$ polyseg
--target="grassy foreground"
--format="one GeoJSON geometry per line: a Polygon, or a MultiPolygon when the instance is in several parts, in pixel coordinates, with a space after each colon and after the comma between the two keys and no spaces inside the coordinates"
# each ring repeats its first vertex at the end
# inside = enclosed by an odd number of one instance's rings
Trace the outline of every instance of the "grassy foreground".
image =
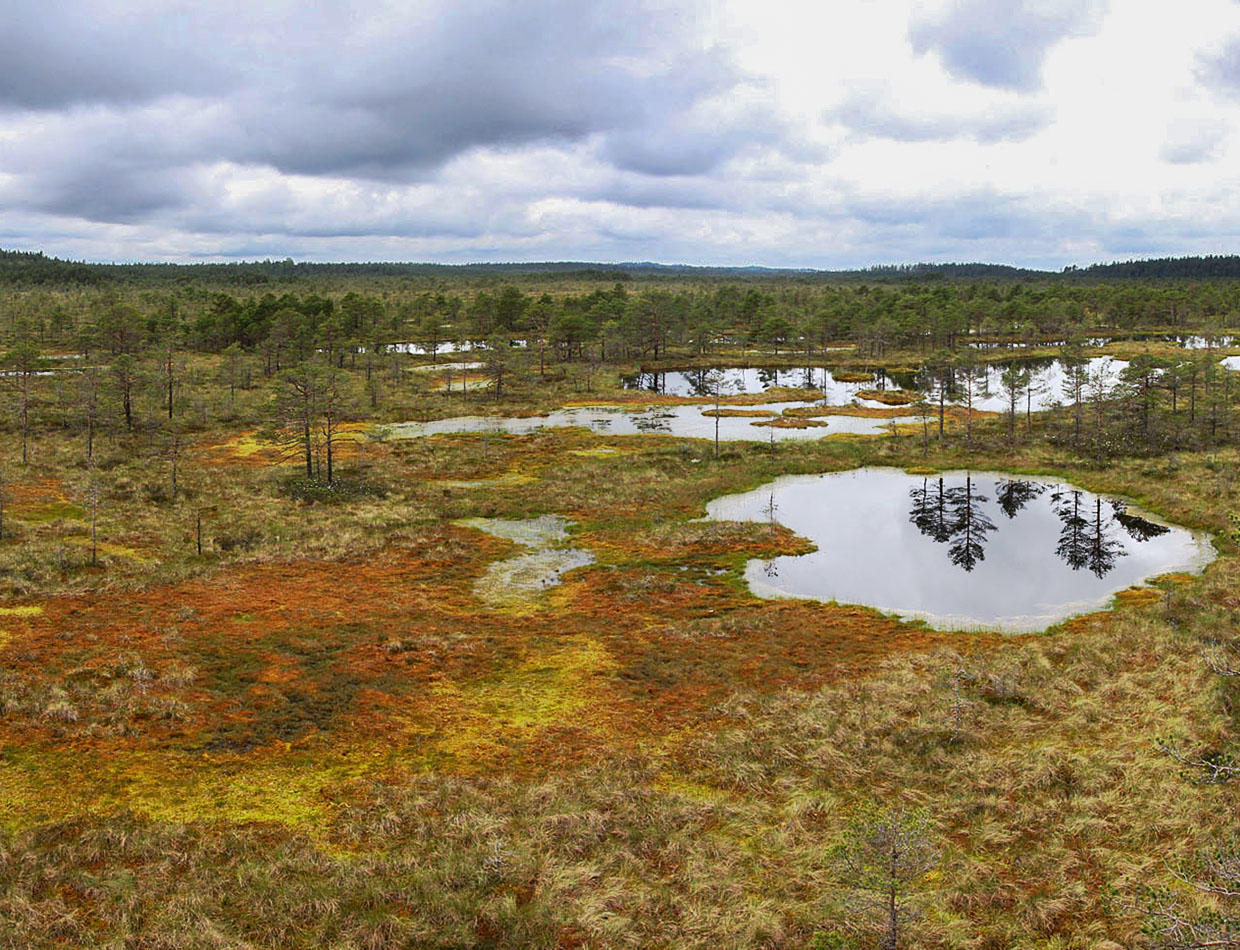
{"type": "Polygon", "coordinates": [[[335,503],[305,504],[279,486],[261,443],[224,430],[202,435],[186,458],[186,498],[159,501],[161,471],[119,446],[98,512],[97,566],[87,563],[89,500],[72,478],[71,450],[47,437],[10,493],[18,539],[2,551],[9,592],[0,619],[0,947],[871,947],[881,924],[839,857],[855,818],[874,808],[928,815],[935,865],[916,885],[921,913],[904,932],[910,947],[1139,947],[1150,887],[1166,886],[1198,899],[1170,873],[1229,828],[1234,788],[1197,782],[1155,744],[1165,736],[1200,754],[1224,751],[1234,732],[1234,698],[1201,660],[1202,645],[1235,631],[1239,566],[1232,542],[1232,450],[1086,467],[1044,443],[987,452],[922,446],[915,436],[726,446],[717,461],[709,444],[556,430],[523,437],[464,436],[354,445],[344,460],[364,490],[335,503]],[[1222,555],[1203,576],[1121,596],[1117,608],[1029,637],[941,633],[851,606],[753,599],[740,578],[746,559],[799,551],[803,542],[774,527],[697,522],[707,500],[786,473],[827,471],[866,464],[994,469],[1063,475],[1090,489],[1124,494],[1176,521],[1215,532],[1222,555]],[[517,546],[454,521],[544,515],[569,519],[572,543],[597,559],[540,598],[493,609],[474,596],[475,581],[517,546]],[[206,508],[208,544],[197,554],[193,519],[206,508]]]}

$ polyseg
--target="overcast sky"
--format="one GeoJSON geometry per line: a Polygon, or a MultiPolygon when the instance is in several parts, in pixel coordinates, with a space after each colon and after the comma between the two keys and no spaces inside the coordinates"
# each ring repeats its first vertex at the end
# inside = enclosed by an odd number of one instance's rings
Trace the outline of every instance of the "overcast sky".
{"type": "Polygon", "coordinates": [[[1133,257],[1240,251],[1240,2],[1225,0],[681,0],[315,0],[0,0],[0,247],[94,260],[246,259],[476,261],[575,260],[826,267],[898,262],[979,260],[1051,267],[1133,257]]]}

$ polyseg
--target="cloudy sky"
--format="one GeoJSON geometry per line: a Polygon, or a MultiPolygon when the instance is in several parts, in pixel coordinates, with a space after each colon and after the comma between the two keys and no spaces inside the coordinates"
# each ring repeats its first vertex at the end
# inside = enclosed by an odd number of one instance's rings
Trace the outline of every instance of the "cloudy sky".
{"type": "Polygon", "coordinates": [[[1141,256],[1240,252],[1240,1],[1213,0],[614,0],[0,0],[0,246],[92,260],[238,259],[479,261],[576,260],[827,267],[930,260],[981,260],[1051,267],[1141,256]]]}

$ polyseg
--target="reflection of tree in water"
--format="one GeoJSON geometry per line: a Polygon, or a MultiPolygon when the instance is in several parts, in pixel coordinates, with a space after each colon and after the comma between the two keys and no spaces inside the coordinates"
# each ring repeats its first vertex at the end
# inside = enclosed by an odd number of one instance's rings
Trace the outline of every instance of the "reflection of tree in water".
{"type": "Polygon", "coordinates": [[[657,412],[646,415],[639,415],[634,417],[634,424],[637,429],[644,432],[657,431],[670,432],[670,420],[676,417],[673,413],[657,412]]]}
{"type": "Polygon", "coordinates": [[[945,542],[951,536],[946,491],[943,478],[938,478],[933,486],[929,480],[924,478],[922,487],[909,490],[913,505],[910,511],[910,521],[923,533],[937,542],[945,542]]]}
{"type": "Polygon", "coordinates": [[[690,395],[697,396],[713,395],[713,375],[709,369],[700,369],[696,370],[690,370],[685,373],[690,395]]]}
{"type": "Polygon", "coordinates": [[[1111,503],[1114,513],[1114,518],[1135,541],[1144,542],[1169,532],[1171,528],[1153,522],[1135,515],[1127,513],[1125,504],[1120,501],[1112,501],[1111,503]]]}
{"type": "Polygon", "coordinates": [[[1074,571],[1084,567],[1088,559],[1088,546],[1086,535],[1087,522],[1081,511],[1082,491],[1059,491],[1052,494],[1052,506],[1062,524],[1056,552],[1074,571]]]}
{"type": "MultiPolygon", "coordinates": [[[[1100,579],[1112,571],[1119,559],[1128,555],[1119,529],[1139,543],[1168,533],[1170,528],[1128,513],[1121,501],[1111,501],[1106,512],[1101,497],[1087,499],[1084,491],[1057,486],[1050,495],[1051,507],[1061,523],[1055,554],[1074,570],[1087,569],[1100,579]]],[[[926,479],[909,490],[911,503],[909,519],[921,533],[939,543],[947,543],[950,561],[970,572],[983,559],[988,534],[997,529],[982,507],[988,498],[975,489],[969,474],[962,485],[948,487],[943,478],[926,479]]],[[[1019,479],[1007,479],[996,483],[996,502],[1008,519],[1012,519],[1051,486],[1019,479]]]]}
{"type": "Polygon", "coordinates": [[[640,373],[626,380],[626,387],[658,393],[662,393],[665,387],[666,374],[653,372],[651,373],[640,373]]]}
{"type": "Polygon", "coordinates": [[[1088,568],[1097,578],[1102,578],[1113,569],[1117,560],[1127,555],[1122,543],[1111,530],[1111,518],[1103,519],[1101,498],[1094,498],[1092,517],[1089,503],[1083,503],[1084,492],[1077,490],[1061,490],[1052,494],[1052,506],[1062,525],[1056,552],[1073,570],[1088,568]]]}
{"type": "Polygon", "coordinates": [[[777,523],[775,515],[779,508],[778,504],[775,500],[775,495],[773,490],[768,495],[768,500],[761,510],[768,522],[773,525],[777,523]]]}
{"type": "Polygon", "coordinates": [[[995,525],[984,512],[981,505],[988,500],[985,496],[973,490],[971,475],[966,475],[965,485],[947,489],[947,493],[951,515],[951,525],[952,533],[948,551],[951,562],[971,572],[976,564],[984,559],[984,546],[987,534],[995,529],[995,525]]]}
{"type": "MultiPolygon", "coordinates": [[[[762,511],[770,524],[773,525],[777,524],[776,515],[779,506],[775,500],[774,492],[772,491],[769,495],[767,503],[763,506],[762,511]]],[[[779,576],[778,567],[775,559],[768,559],[762,562],[762,570],[764,575],[768,578],[774,578],[779,576]]]]}
{"type": "Polygon", "coordinates": [[[1047,486],[1043,484],[1021,480],[1010,479],[997,483],[996,488],[996,500],[1000,508],[1008,519],[1013,519],[1029,502],[1043,494],[1047,486]]]}
{"type": "Polygon", "coordinates": [[[923,479],[923,486],[910,491],[912,503],[909,519],[921,532],[939,543],[948,543],[948,555],[951,562],[970,572],[984,557],[985,536],[996,528],[981,506],[988,500],[973,488],[971,475],[967,475],[963,485],[947,488],[942,477],[932,482],[923,479]]]}

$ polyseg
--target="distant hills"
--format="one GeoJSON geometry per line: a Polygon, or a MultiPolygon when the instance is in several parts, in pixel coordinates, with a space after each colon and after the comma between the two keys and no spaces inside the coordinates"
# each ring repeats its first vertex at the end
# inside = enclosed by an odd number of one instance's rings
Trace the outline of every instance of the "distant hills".
{"type": "Polygon", "coordinates": [[[643,262],[617,263],[566,262],[445,264],[386,262],[356,263],[297,263],[290,259],[220,263],[182,264],[161,263],[105,264],[63,260],[36,252],[0,251],[0,283],[28,285],[101,284],[114,282],[147,284],[203,281],[244,286],[293,281],[309,277],[402,278],[516,277],[526,275],[575,280],[623,281],[633,279],[692,279],[697,278],[859,281],[876,283],[963,280],[1034,281],[1038,282],[1136,280],[1240,280],[1240,254],[1136,260],[1049,271],[986,263],[922,263],[906,265],[884,265],[848,270],[672,265],[643,262]]]}

